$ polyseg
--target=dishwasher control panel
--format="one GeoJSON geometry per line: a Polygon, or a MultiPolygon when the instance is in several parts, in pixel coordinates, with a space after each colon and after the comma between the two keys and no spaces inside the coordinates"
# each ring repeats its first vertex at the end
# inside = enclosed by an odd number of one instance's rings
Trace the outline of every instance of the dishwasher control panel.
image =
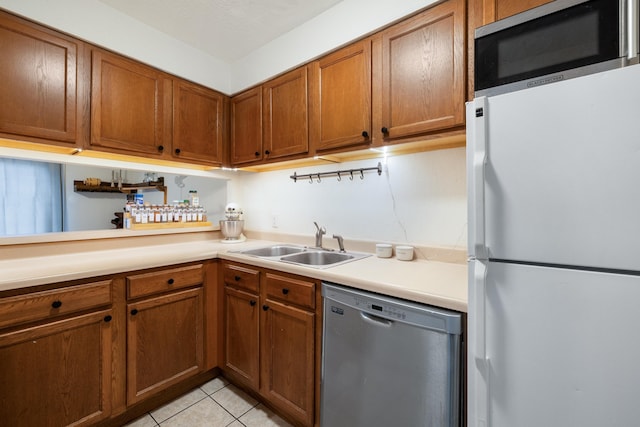
{"type": "Polygon", "coordinates": [[[354,297],[354,301],[356,308],[369,310],[370,312],[377,313],[384,316],[399,320],[404,320],[407,318],[407,314],[405,310],[399,308],[392,305],[385,304],[380,301],[371,302],[371,299],[367,299],[358,297],[354,297]]]}

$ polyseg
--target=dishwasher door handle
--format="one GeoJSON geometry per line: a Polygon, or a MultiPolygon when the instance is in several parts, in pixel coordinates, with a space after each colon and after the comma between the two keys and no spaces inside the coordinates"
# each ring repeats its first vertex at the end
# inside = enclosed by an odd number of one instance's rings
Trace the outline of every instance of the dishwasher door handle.
{"type": "Polygon", "coordinates": [[[361,317],[367,322],[375,325],[387,327],[391,327],[393,323],[393,321],[368,313],[364,312],[360,312],[361,317]]]}

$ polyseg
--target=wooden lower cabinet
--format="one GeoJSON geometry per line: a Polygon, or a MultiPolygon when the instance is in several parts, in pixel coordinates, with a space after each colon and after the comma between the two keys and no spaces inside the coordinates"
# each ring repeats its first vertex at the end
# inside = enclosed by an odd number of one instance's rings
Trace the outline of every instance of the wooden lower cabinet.
{"type": "Polygon", "coordinates": [[[91,425],[110,416],[111,406],[112,321],[112,310],[101,310],[95,312],[0,334],[0,377],[2,381],[0,388],[0,419],[4,426],[80,426],[91,425]]]}
{"type": "Polygon", "coordinates": [[[259,351],[259,308],[257,304],[258,296],[228,287],[225,292],[225,366],[239,376],[246,385],[255,389],[259,389],[259,361],[256,356],[259,351]]]}
{"type": "Polygon", "coordinates": [[[278,302],[267,298],[262,308],[261,358],[263,383],[261,389],[269,401],[281,408],[305,425],[313,425],[314,419],[314,389],[315,329],[315,313],[278,302]]]}
{"type": "Polygon", "coordinates": [[[145,299],[127,305],[127,405],[136,403],[202,371],[204,354],[203,321],[203,292],[201,287],[145,299]]]}
{"type": "Polygon", "coordinates": [[[318,332],[321,328],[321,317],[316,311],[320,288],[317,280],[231,263],[223,264],[221,276],[225,286],[224,328],[225,332],[225,352],[224,371],[229,379],[260,395],[265,402],[290,421],[301,426],[313,426],[317,419],[320,348],[318,332]]]}
{"type": "Polygon", "coordinates": [[[62,283],[54,283],[40,286],[37,291],[13,290],[0,292],[0,425],[50,427],[99,425],[104,427],[121,425],[194,387],[219,373],[222,343],[220,310],[222,295],[219,291],[217,261],[205,261],[62,283]]]}

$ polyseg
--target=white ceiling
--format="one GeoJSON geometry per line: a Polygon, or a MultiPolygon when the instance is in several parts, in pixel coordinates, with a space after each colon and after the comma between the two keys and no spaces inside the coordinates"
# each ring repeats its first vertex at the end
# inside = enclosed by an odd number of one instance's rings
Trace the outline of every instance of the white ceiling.
{"type": "Polygon", "coordinates": [[[327,10],[343,0],[99,0],[103,3],[156,29],[226,62],[234,62],[271,41],[327,10]]]}

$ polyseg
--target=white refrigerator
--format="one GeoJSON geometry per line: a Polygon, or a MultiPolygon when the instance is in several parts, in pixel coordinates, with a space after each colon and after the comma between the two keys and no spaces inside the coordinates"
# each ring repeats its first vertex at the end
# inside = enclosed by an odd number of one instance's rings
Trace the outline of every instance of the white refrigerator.
{"type": "Polygon", "coordinates": [[[467,411],[469,427],[587,427],[640,426],[640,64],[628,67],[505,94],[477,98],[467,104],[467,141],[469,228],[468,390],[467,411]]]}

